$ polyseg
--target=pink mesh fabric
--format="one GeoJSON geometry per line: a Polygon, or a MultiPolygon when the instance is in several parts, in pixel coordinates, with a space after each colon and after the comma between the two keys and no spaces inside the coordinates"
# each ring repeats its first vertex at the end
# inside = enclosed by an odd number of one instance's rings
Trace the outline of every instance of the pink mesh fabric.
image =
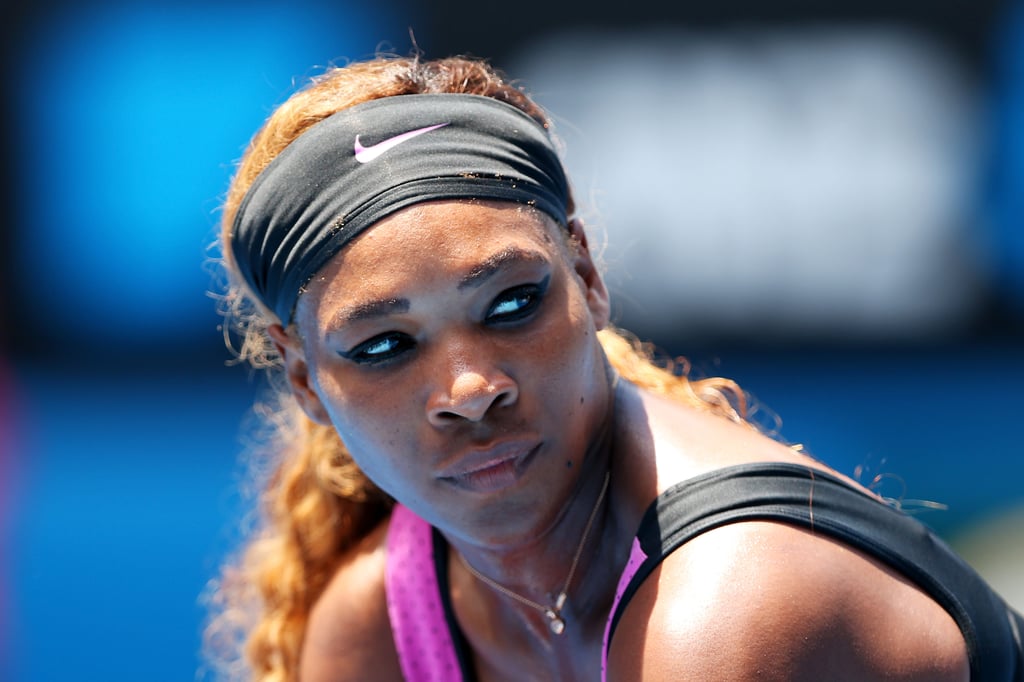
{"type": "Polygon", "coordinates": [[[623,594],[630,581],[640,566],[647,558],[640,544],[639,539],[634,538],[629,559],[618,583],[615,596],[606,626],[603,641],[602,649],[601,678],[602,682],[606,682],[608,650],[611,624],[623,594]]]}
{"type": "Polygon", "coordinates": [[[433,557],[432,532],[430,525],[401,505],[396,505],[392,513],[387,540],[387,556],[385,577],[387,605],[395,645],[406,682],[461,682],[462,677],[448,625],[445,619],[433,557]]]}
{"type": "MultiPolygon", "coordinates": [[[[386,583],[387,606],[397,652],[406,682],[462,682],[461,671],[442,604],[433,555],[432,530],[428,524],[403,506],[397,504],[392,513],[387,542],[386,583]]],[[[629,559],[619,580],[614,601],[605,630],[602,649],[601,680],[605,682],[611,621],[625,589],[641,564],[647,559],[638,539],[634,538],[629,559]]]]}

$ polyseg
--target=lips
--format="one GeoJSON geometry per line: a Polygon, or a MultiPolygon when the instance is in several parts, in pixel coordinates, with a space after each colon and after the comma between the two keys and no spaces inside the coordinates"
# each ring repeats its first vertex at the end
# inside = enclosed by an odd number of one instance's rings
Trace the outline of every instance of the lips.
{"type": "Polygon", "coordinates": [[[451,483],[460,488],[477,492],[495,492],[513,485],[521,478],[541,444],[534,441],[511,441],[465,451],[454,458],[438,472],[438,477],[451,483]]]}

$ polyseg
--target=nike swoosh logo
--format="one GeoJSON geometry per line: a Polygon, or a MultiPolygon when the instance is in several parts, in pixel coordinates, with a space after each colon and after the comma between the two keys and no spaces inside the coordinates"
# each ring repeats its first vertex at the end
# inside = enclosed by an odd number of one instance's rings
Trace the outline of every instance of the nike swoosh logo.
{"type": "Polygon", "coordinates": [[[402,143],[425,133],[447,125],[449,123],[442,123],[426,127],[409,131],[387,139],[369,147],[364,147],[360,142],[360,136],[357,135],[354,142],[355,159],[360,163],[369,163],[391,149],[402,143]]]}

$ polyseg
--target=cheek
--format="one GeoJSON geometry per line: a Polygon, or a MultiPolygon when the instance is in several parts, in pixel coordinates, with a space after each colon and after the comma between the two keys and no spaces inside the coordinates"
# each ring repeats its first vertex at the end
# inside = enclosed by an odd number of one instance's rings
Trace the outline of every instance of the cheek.
{"type": "Polygon", "coordinates": [[[378,413],[369,408],[358,411],[339,411],[331,415],[333,424],[352,459],[364,474],[385,492],[393,497],[404,499],[410,495],[410,482],[416,475],[408,470],[410,459],[407,454],[410,450],[410,434],[402,432],[402,425],[405,421],[394,416],[378,413]]]}
{"type": "Polygon", "coordinates": [[[541,380],[542,392],[553,396],[557,395],[566,402],[565,409],[574,410],[581,402],[580,398],[593,389],[593,382],[603,376],[603,368],[598,367],[600,354],[596,347],[598,343],[589,312],[580,301],[574,301],[560,322],[551,326],[543,335],[537,351],[544,359],[541,380]]]}
{"type": "Polygon", "coordinates": [[[579,368],[581,363],[589,363],[591,354],[589,352],[597,342],[595,332],[596,332],[594,320],[586,303],[581,294],[573,295],[566,309],[565,319],[559,345],[562,350],[563,358],[567,365],[579,368]]]}
{"type": "Polygon", "coordinates": [[[404,446],[409,438],[402,428],[409,423],[410,402],[395,399],[403,392],[380,387],[380,382],[358,377],[339,378],[329,373],[323,373],[317,382],[319,391],[334,427],[354,458],[374,461],[389,459],[389,455],[404,446]]]}

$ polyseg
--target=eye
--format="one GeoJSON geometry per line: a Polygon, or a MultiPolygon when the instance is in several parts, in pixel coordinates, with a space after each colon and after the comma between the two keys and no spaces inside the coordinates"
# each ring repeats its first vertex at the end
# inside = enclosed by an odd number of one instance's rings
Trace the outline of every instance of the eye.
{"type": "Polygon", "coordinates": [[[547,290],[550,278],[546,277],[541,283],[521,286],[504,291],[493,302],[486,316],[487,322],[509,322],[521,320],[531,315],[537,309],[547,290]]]}
{"type": "Polygon", "coordinates": [[[414,347],[415,343],[413,339],[406,334],[396,333],[388,333],[379,335],[359,344],[347,351],[338,351],[341,356],[356,363],[369,365],[383,363],[393,359],[414,347]]]}

